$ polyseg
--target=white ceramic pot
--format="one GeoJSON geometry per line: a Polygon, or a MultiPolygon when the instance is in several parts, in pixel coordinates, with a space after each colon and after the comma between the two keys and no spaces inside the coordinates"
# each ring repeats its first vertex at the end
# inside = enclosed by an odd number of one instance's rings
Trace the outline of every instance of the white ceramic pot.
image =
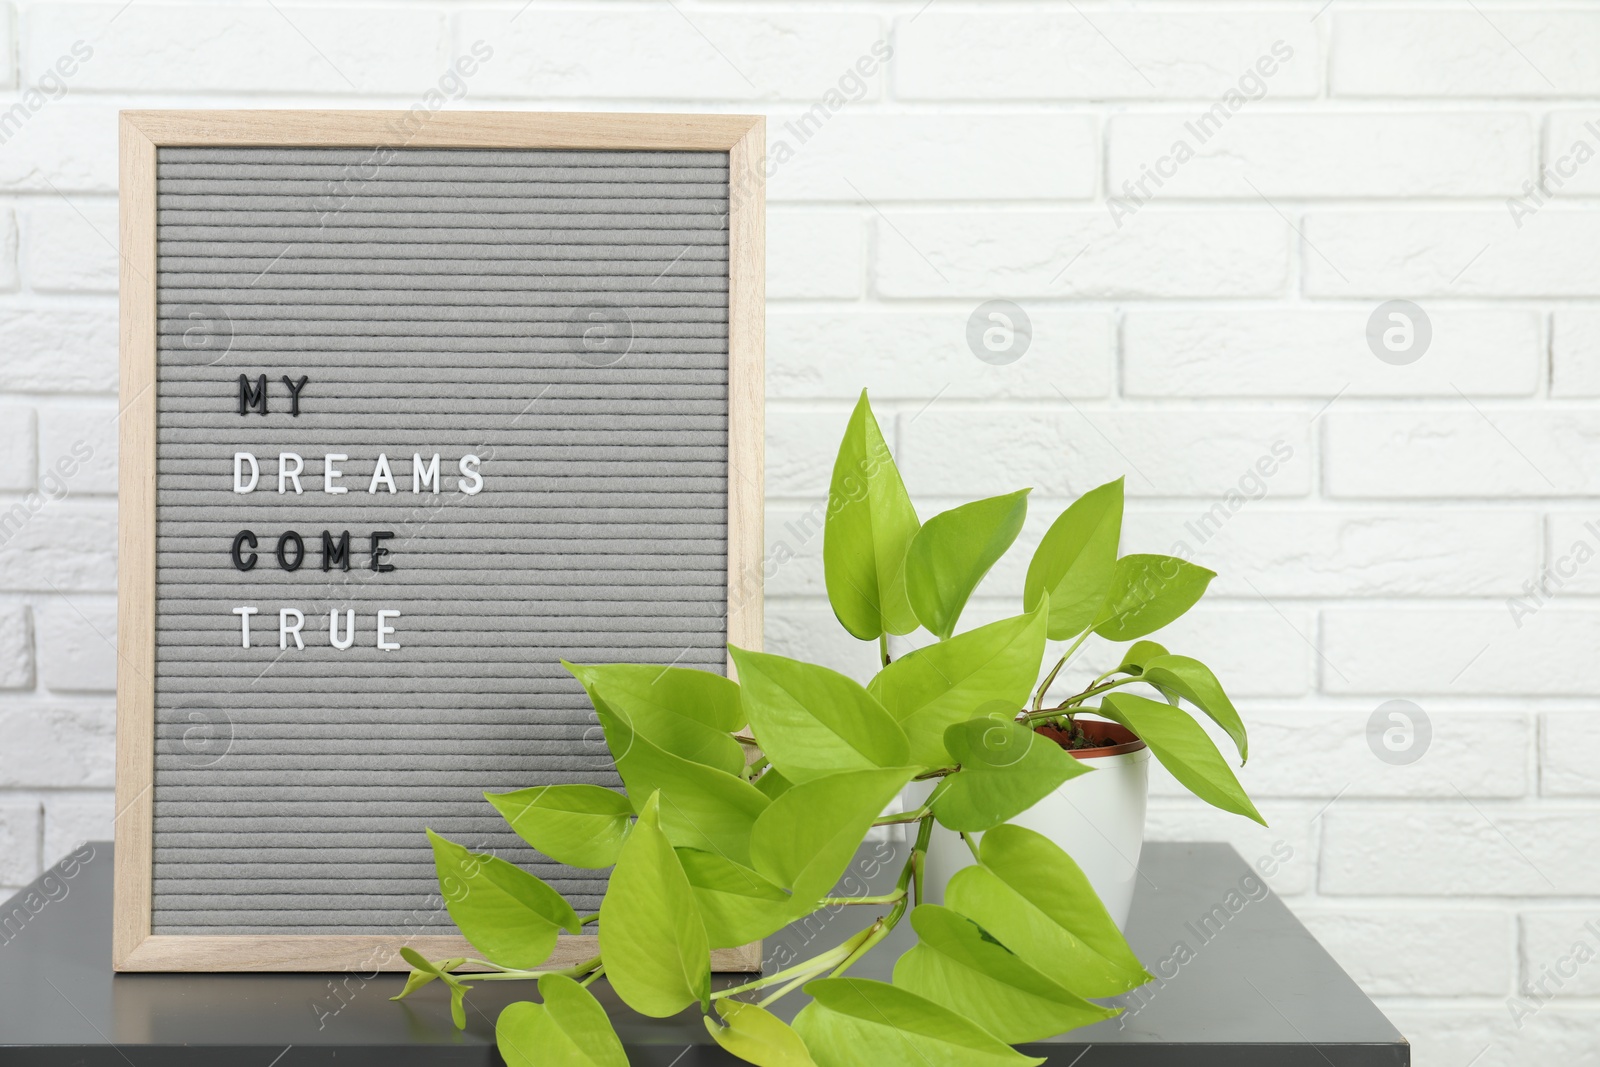
{"type": "MultiPolygon", "coordinates": [[[[1081,718],[1077,722],[1092,736],[1118,743],[1112,748],[1073,753],[1096,770],[1072,779],[1010,822],[1047,836],[1073,858],[1082,869],[1119,928],[1125,927],[1132,900],[1144,835],[1150,750],[1120,725],[1081,718]]],[[[956,871],[975,862],[971,852],[958,834],[935,824],[924,869],[925,900],[942,904],[945,886],[956,871]]],[[[931,791],[932,783],[915,783],[907,797],[909,809],[920,805],[931,791]]]]}

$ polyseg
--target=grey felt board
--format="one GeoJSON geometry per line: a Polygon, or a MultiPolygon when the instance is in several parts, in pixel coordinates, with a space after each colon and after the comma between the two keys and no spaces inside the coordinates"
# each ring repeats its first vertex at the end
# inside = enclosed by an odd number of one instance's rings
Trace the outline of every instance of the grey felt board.
{"type": "Polygon", "coordinates": [[[560,782],[621,787],[588,700],[558,661],[671,663],[722,671],[726,636],[728,163],[725,153],[501,150],[160,148],[158,159],[157,747],[154,792],[154,933],[163,934],[367,933],[448,925],[423,827],[525,866],[568,895],[579,911],[597,909],[605,875],[551,864],[514,836],[481,794],[560,782]],[[268,375],[269,413],[238,415],[238,375],[268,375]],[[321,531],[351,534],[351,570],[322,571],[321,531]],[[413,493],[413,456],[439,453],[440,493],[413,493]],[[305,650],[279,648],[278,609],[303,611],[305,650]],[[355,644],[342,652],[329,644],[329,612],[356,610],[355,644]],[[281,570],[273,551],[286,529],[304,538],[305,560],[296,572],[281,570]],[[302,494],[277,492],[280,451],[303,456],[302,494]],[[261,479],[252,494],[233,492],[235,451],[256,455],[261,479]],[[242,574],[229,556],[235,534],[248,528],[258,537],[256,568],[242,574]],[[390,574],[368,570],[370,532],[390,530],[390,574]],[[462,494],[457,461],[467,452],[481,457],[482,492],[462,494]],[[324,493],[323,456],[343,452],[344,496],[324,493]],[[396,652],[376,648],[377,609],[395,610],[396,652]],[[367,492],[381,452],[400,491],[367,492]],[[282,376],[310,378],[293,418],[282,376]],[[250,649],[241,648],[239,606],[256,606],[250,649]]]}

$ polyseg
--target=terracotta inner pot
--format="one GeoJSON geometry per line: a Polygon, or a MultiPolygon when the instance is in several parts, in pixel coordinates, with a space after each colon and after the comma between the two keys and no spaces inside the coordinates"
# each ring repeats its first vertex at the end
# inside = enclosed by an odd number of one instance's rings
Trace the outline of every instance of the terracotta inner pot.
{"type": "Polygon", "coordinates": [[[1111,722],[1080,717],[1075,719],[1076,726],[1088,737],[1100,743],[1099,747],[1078,749],[1068,748],[1069,736],[1067,732],[1049,724],[1034,728],[1036,733],[1054,741],[1074,757],[1080,759],[1090,759],[1131,753],[1146,748],[1145,743],[1124,726],[1111,722]]]}

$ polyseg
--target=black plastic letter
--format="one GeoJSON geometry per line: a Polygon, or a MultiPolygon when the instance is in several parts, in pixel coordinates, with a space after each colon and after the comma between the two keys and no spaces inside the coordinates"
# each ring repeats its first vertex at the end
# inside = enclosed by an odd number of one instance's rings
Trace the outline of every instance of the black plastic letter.
{"type": "Polygon", "coordinates": [[[257,562],[257,553],[253,551],[249,552],[247,560],[241,553],[242,546],[247,543],[252,550],[258,547],[258,540],[251,530],[242,530],[234,539],[231,552],[231,558],[236,568],[241,571],[247,572],[254,568],[257,562]]]}
{"type": "Polygon", "coordinates": [[[390,553],[389,549],[381,546],[381,542],[393,538],[395,534],[391,531],[374,531],[370,536],[371,570],[380,573],[386,573],[395,570],[395,565],[382,562],[390,553]]]}

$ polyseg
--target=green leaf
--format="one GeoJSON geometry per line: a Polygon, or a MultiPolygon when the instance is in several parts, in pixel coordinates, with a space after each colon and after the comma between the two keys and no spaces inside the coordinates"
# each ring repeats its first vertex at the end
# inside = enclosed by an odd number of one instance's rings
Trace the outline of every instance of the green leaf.
{"type": "Polygon", "coordinates": [[[1142,679],[1163,690],[1187,699],[1227,732],[1236,745],[1242,764],[1248,760],[1248,742],[1245,727],[1238,713],[1211,670],[1198,660],[1179,655],[1164,655],[1151,658],[1144,666],[1142,679]]]}
{"type": "Polygon", "coordinates": [[[951,725],[972,718],[991,705],[1016,711],[1024,706],[1037,679],[1045,646],[1048,607],[1041,603],[1033,612],[985,625],[913,652],[885,667],[869,684],[869,692],[879,700],[906,733],[910,743],[910,762],[929,768],[944,767],[954,761],[944,747],[944,731],[951,725]]]}
{"type": "Polygon", "coordinates": [[[450,985],[450,1011],[453,1024],[459,1030],[464,1030],[466,1026],[466,1020],[464,1002],[465,996],[471,987],[459,983],[450,985]]]}
{"type": "Polygon", "coordinates": [[[580,666],[562,660],[563,665],[582,684],[593,702],[603,699],[612,713],[625,721],[637,733],[668,753],[736,775],[741,775],[745,764],[743,750],[730,734],[745,725],[737,684],[722,676],[699,670],[631,664],[580,666]]]}
{"type": "Polygon", "coordinates": [[[1152,753],[1177,780],[1201,799],[1224,810],[1245,816],[1267,826],[1211,739],[1188,713],[1165,704],[1130,694],[1106,694],[1099,712],[1129,728],[1147,744],[1152,753]]]}
{"type": "Polygon", "coordinates": [[[929,631],[942,639],[949,638],[963,609],[976,586],[1014,542],[1026,519],[1028,488],[1011,494],[975,501],[938,514],[923,525],[911,542],[905,558],[905,589],[917,618],[929,631]]]}
{"type": "Polygon", "coordinates": [[[609,982],[624,1002],[643,1015],[659,1018],[670,1016],[697,1002],[708,1007],[710,990],[709,945],[688,878],[661,825],[660,795],[652,795],[645,803],[613,871],[600,909],[599,942],[609,982]]]}
{"type": "Polygon", "coordinates": [[[874,640],[884,633],[905,634],[915,629],[918,623],[905,592],[903,567],[906,551],[919,526],[917,516],[863,390],[843,436],[832,474],[823,548],[825,582],[831,605],[844,628],[860,640],[874,640]]]}
{"type": "Polygon", "coordinates": [[[457,1029],[466,1029],[464,1001],[465,995],[472,987],[448,972],[465,962],[465,958],[455,958],[435,964],[428,961],[418,952],[407,945],[400,949],[401,956],[416,969],[409,975],[405,986],[400,994],[390,999],[397,1002],[436,979],[442,980],[448,988],[451,1019],[457,1029]]]}
{"type": "Polygon", "coordinates": [[[1125,556],[1117,561],[1109,595],[1094,618],[1094,632],[1112,641],[1125,641],[1144,636],[1167,625],[1182,615],[1200,599],[1215,573],[1173,556],[1146,554],[1125,556]]]}
{"type": "Polygon", "coordinates": [[[389,999],[393,1001],[403,1000],[419,989],[427,985],[436,979],[439,975],[432,973],[418,970],[414,970],[409,973],[404,987],[400,994],[389,999]]]}
{"type": "Polygon", "coordinates": [[[791,895],[755,871],[719,855],[681,847],[676,852],[691,886],[711,948],[737,947],[768,936],[796,919],[798,909],[791,895]]]}
{"type": "Polygon", "coordinates": [[[791,788],[793,784],[776,769],[770,767],[753,783],[755,788],[770,799],[775,799],[791,788]]]}
{"type": "Polygon", "coordinates": [[[756,821],[751,843],[752,866],[761,874],[780,886],[792,888],[798,905],[815,902],[834,887],[855,854],[872,823],[913,776],[917,768],[903,767],[843,772],[801,783],[779,797],[756,821]]]}
{"type": "Polygon", "coordinates": [[[501,1012],[495,1027],[498,1050],[508,1067],[628,1067],[628,1058],[606,1012],[590,992],[570,978],[551,974],[542,976],[537,984],[544,1003],[515,1002],[501,1012]]]}
{"type": "Polygon", "coordinates": [[[810,981],[803,990],[814,999],[797,1014],[793,1025],[819,1067],[879,1067],[916,1064],[920,1067],[1037,1067],[1047,1061],[1023,1055],[959,1013],[894,985],[864,979],[839,978],[810,981]]]}
{"type": "Polygon", "coordinates": [[[429,975],[434,978],[446,978],[446,972],[454,968],[450,965],[459,965],[464,962],[464,958],[459,958],[455,960],[443,961],[437,965],[428,960],[417,950],[408,946],[402,946],[399,953],[405,961],[418,971],[429,975]]]}
{"type": "Polygon", "coordinates": [[[1010,718],[998,717],[973,719],[947,728],[944,743],[962,769],[944,779],[939,795],[933,799],[932,810],[939,823],[949,829],[968,832],[986,830],[1027,810],[1066,781],[1092,769],[1070,755],[1057,744],[1010,718]]]}
{"type": "Polygon", "coordinates": [[[615,706],[625,701],[630,707],[687,718],[724,733],[736,732],[745,724],[737,682],[711,671],[670,666],[618,664],[580,666],[561,661],[586,686],[597,685],[605,691],[609,703],[615,706]]]}
{"type": "Polygon", "coordinates": [[[728,646],[737,667],[746,712],[764,755],[792,782],[798,784],[820,776],[844,770],[902,766],[908,763],[908,744],[904,733],[880,704],[852,679],[826,668],[770,654],[749,651],[728,646]]]}
{"type": "Polygon", "coordinates": [[[1042,592],[1050,597],[1049,638],[1060,641],[1077,635],[1090,625],[1111,587],[1120,538],[1124,504],[1123,478],[1087,491],[1055,520],[1033,555],[1024,583],[1024,607],[1036,605],[1042,592]]]}
{"type": "Polygon", "coordinates": [[[718,1012],[727,1025],[719,1027],[708,1015],[705,1019],[706,1027],[715,1041],[724,1049],[743,1060],[761,1067],[817,1067],[799,1035],[781,1020],[756,1004],[724,998],[718,1005],[718,1012]]]}
{"type": "Polygon", "coordinates": [[[970,919],[947,907],[923,903],[912,910],[910,919],[920,941],[897,960],[892,978],[895,985],[969,1017],[995,1036],[1012,1043],[1044,1038],[1115,1016],[1119,1012],[1096,1005],[1066,990],[1001,944],[970,919]]]}
{"type": "Polygon", "coordinates": [[[574,910],[559,893],[537,877],[498,857],[472,852],[437,835],[431,829],[426,832],[432,846],[440,888],[450,916],[467,939],[491,962],[509,968],[530,969],[545,961],[555,947],[558,928],[576,934],[582,927],[574,910]]]}
{"type": "Polygon", "coordinates": [[[1127,649],[1117,670],[1134,675],[1141,674],[1145,663],[1152,658],[1169,655],[1166,648],[1157,642],[1140,640],[1136,642],[1127,649]]]}
{"type": "Polygon", "coordinates": [[[979,845],[980,865],[962,868],[950,879],[945,894],[946,905],[973,920],[1029,964],[1067,990],[1084,997],[1110,997],[1129,991],[1150,979],[1078,865],[1047,837],[1016,825],[1000,825],[984,834],[979,845]]]}
{"type": "Polygon", "coordinates": [[[596,699],[596,711],[635,809],[654,793],[661,792],[662,827],[673,844],[726,854],[738,863],[748,862],[749,833],[754,821],[770,801],[744,778],[670,754],[629,729],[628,723],[613,715],[606,700],[596,699]]]}
{"type": "Polygon", "coordinates": [[[536,787],[500,794],[484,795],[520,837],[541,852],[560,863],[595,870],[613,865],[630,826],[633,810],[627,797],[599,786],[578,784],[536,787]]]}
{"type": "MultiPolygon", "coordinates": [[[[402,957],[415,968],[408,976],[402,992],[389,1000],[396,1001],[404,999],[437,979],[444,978],[447,973],[465,962],[465,957],[442,961],[436,965],[427,960],[418,952],[408,946],[403,946],[400,951],[402,957]]],[[[447,985],[451,979],[446,978],[447,985]]]]}

